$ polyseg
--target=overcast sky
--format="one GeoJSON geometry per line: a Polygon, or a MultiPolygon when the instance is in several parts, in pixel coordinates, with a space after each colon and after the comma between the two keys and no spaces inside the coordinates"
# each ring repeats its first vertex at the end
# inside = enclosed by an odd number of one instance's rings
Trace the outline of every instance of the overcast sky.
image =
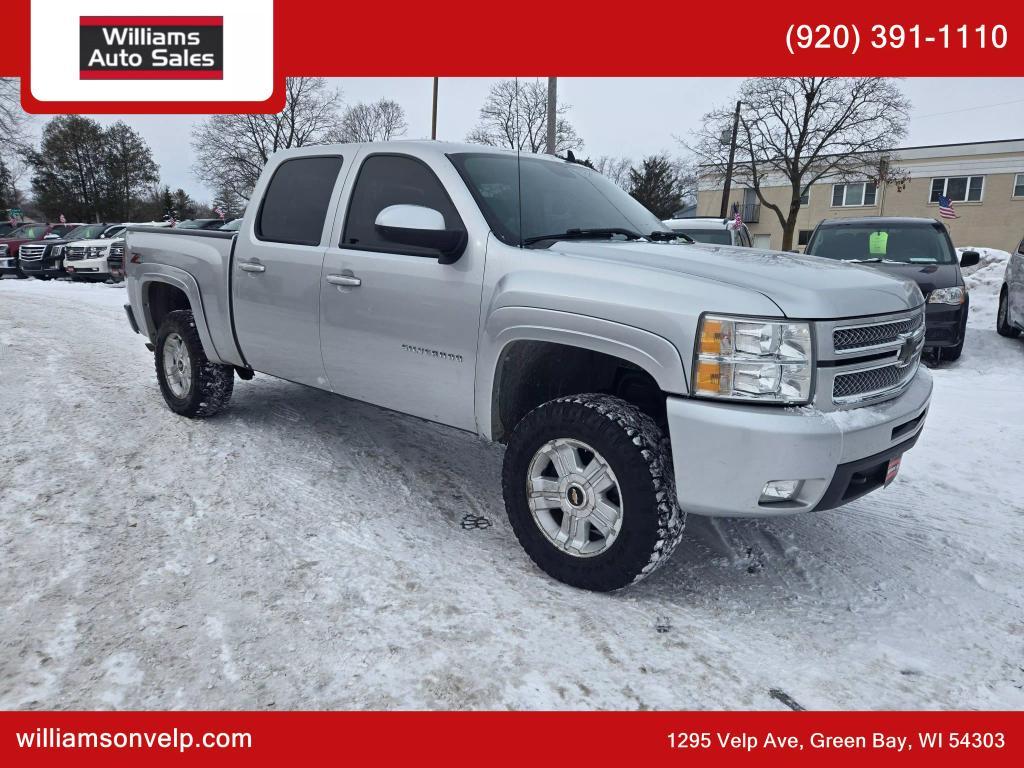
{"type": "MultiPolygon", "coordinates": [[[[571,105],[569,117],[585,144],[583,156],[615,155],[635,158],[661,151],[682,153],[673,136],[684,136],[698,127],[701,115],[714,107],[733,103],[740,79],[668,78],[560,78],[558,88],[559,101],[571,105]]],[[[921,79],[899,81],[914,105],[906,146],[1024,137],[1024,79],[999,78],[921,79]]],[[[198,116],[130,116],[123,118],[143,134],[152,147],[164,182],[175,188],[182,187],[201,200],[209,200],[212,194],[193,177],[189,133],[198,116]]],[[[398,101],[405,108],[409,125],[408,138],[430,137],[431,78],[341,78],[332,80],[347,102],[372,101],[384,97],[398,101]]],[[[438,138],[460,142],[476,121],[478,110],[494,78],[442,78],[440,82],[438,138]]],[[[113,122],[118,116],[96,116],[103,122],[113,122]]]]}

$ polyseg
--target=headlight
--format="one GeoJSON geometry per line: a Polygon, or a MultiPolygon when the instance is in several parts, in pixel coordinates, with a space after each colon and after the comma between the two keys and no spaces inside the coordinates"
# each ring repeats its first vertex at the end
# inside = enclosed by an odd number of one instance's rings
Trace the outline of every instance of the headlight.
{"type": "Polygon", "coordinates": [[[927,299],[928,303],[934,303],[956,305],[965,303],[966,293],[964,287],[955,287],[937,289],[930,292],[927,299]]]}
{"type": "Polygon", "coordinates": [[[810,401],[813,378],[813,359],[810,323],[705,315],[699,325],[694,367],[694,395],[731,400],[748,400],[801,405],[810,401]]]}

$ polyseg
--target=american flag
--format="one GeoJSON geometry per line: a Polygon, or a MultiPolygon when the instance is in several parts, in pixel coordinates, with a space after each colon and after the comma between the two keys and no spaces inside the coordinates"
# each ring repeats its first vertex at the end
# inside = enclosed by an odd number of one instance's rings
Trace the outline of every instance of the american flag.
{"type": "Polygon", "coordinates": [[[220,217],[218,218],[224,219],[226,212],[223,208],[219,207],[215,207],[212,211],[220,217]]]}
{"type": "Polygon", "coordinates": [[[942,195],[938,199],[939,211],[941,218],[960,218],[954,209],[953,203],[950,197],[942,195]]]}
{"type": "Polygon", "coordinates": [[[735,211],[734,221],[732,225],[733,229],[740,229],[742,226],[742,217],[740,212],[738,208],[735,211]]]}

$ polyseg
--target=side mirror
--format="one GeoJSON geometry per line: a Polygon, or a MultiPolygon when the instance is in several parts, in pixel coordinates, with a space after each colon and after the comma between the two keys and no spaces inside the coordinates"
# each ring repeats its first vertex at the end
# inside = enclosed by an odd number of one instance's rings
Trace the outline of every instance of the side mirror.
{"type": "Polygon", "coordinates": [[[963,268],[975,266],[980,262],[980,256],[979,252],[972,250],[968,250],[961,253],[960,266],[963,268]]]}
{"type": "Polygon", "coordinates": [[[440,252],[439,263],[448,264],[456,262],[464,252],[468,239],[466,231],[459,229],[446,229],[443,215],[437,210],[423,206],[406,204],[399,204],[386,207],[380,211],[375,220],[375,227],[383,238],[399,244],[436,249],[440,252]]]}
{"type": "Polygon", "coordinates": [[[60,239],[61,235],[54,233],[50,233],[46,235],[45,234],[44,239],[60,239]]]}

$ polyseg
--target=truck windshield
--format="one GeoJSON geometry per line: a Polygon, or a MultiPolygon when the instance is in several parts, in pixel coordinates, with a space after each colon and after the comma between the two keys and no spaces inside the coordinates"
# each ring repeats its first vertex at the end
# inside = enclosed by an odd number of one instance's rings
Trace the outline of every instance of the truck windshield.
{"type": "Polygon", "coordinates": [[[529,244],[531,240],[552,241],[549,235],[566,233],[575,238],[592,233],[596,236],[629,237],[631,232],[646,236],[654,232],[672,234],[650,211],[601,174],[582,165],[525,155],[486,153],[459,153],[448,156],[466,183],[495,235],[505,243],[515,245],[529,244]]]}
{"type": "Polygon", "coordinates": [[[872,262],[938,264],[954,264],[956,260],[952,245],[941,224],[914,224],[878,221],[834,226],[822,226],[815,233],[806,250],[806,254],[838,260],[865,263],[872,262]]]}

